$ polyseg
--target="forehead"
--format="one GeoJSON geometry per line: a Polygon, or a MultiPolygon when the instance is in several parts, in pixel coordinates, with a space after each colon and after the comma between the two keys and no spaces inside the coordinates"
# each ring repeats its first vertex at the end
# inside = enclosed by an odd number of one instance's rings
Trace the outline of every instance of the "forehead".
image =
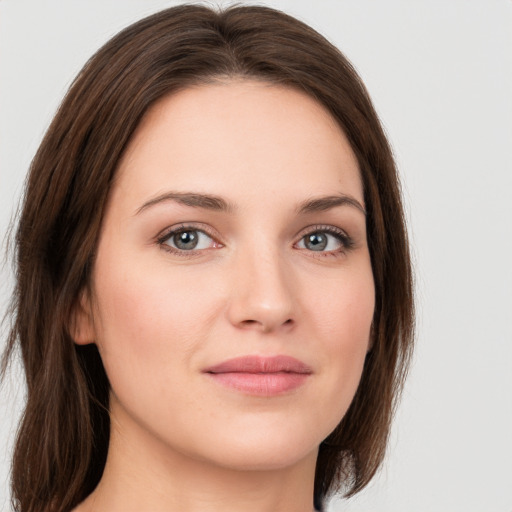
{"type": "Polygon", "coordinates": [[[135,188],[139,194],[150,196],[168,188],[226,195],[243,192],[247,197],[262,192],[262,183],[266,192],[283,198],[287,195],[326,194],[335,192],[350,193],[362,202],[363,192],[357,160],[342,130],[332,116],[322,105],[306,94],[294,89],[258,81],[238,80],[191,87],[163,98],[149,110],[136,131],[121,161],[116,182],[126,192],[135,188]]]}

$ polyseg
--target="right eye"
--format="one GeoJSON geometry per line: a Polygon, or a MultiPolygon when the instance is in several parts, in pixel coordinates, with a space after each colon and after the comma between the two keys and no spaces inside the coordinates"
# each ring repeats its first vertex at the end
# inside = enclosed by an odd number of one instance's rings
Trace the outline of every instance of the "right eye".
{"type": "Polygon", "coordinates": [[[211,248],[220,247],[220,245],[209,235],[205,231],[193,228],[180,227],[180,228],[168,231],[157,242],[166,249],[176,253],[183,252],[193,252],[211,248]]]}

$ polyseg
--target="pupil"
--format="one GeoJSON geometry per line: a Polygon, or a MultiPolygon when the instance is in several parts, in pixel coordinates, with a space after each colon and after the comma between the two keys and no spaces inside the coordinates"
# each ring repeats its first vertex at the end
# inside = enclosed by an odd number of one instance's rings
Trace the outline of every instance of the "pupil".
{"type": "Polygon", "coordinates": [[[324,249],[327,245],[327,237],[320,233],[314,233],[307,236],[305,244],[307,248],[316,251],[320,251],[324,249]]]}
{"type": "Polygon", "coordinates": [[[176,246],[180,249],[192,249],[196,247],[198,242],[198,237],[196,232],[190,231],[185,231],[174,236],[174,242],[176,246]]]}

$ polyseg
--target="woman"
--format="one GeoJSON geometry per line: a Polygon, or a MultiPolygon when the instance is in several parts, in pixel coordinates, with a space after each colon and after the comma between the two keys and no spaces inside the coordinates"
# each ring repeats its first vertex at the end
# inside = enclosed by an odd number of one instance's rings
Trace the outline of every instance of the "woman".
{"type": "Polygon", "coordinates": [[[31,166],[17,237],[17,285],[14,299],[15,315],[7,355],[20,346],[26,373],[28,394],[13,461],[13,496],[17,511],[215,510],[308,511],[318,508],[337,490],[352,495],[367,485],[382,461],[394,404],[404,376],[412,345],[412,289],[410,263],[396,171],[386,138],[362,83],[346,59],[321,36],[297,20],[269,8],[244,6],[217,12],[200,6],[179,6],[137,22],[106,44],[84,67],[65,98],[31,166]]]}

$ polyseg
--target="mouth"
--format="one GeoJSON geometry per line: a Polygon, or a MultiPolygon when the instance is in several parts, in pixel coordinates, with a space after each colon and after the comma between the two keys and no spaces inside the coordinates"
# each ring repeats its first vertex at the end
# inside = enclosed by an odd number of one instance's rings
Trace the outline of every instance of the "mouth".
{"type": "Polygon", "coordinates": [[[293,357],[281,355],[272,357],[256,356],[245,356],[228,360],[203,370],[205,374],[221,385],[249,395],[269,397],[288,393],[303,385],[313,373],[309,366],[293,357]]]}

